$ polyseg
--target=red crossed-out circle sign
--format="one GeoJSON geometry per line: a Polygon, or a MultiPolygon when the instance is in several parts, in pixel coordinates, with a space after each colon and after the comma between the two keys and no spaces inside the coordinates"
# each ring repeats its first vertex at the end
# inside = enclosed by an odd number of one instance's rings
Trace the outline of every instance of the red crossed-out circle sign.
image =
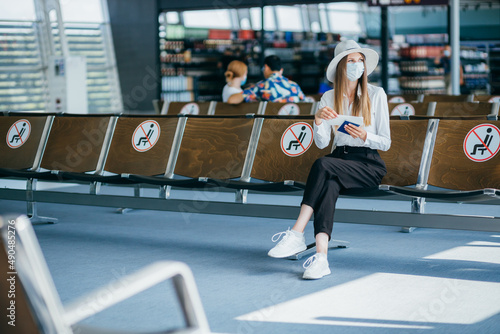
{"type": "Polygon", "coordinates": [[[469,159],[475,162],[483,162],[491,159],[500,151],[500,130],[495,126],[491,124],[481,124],[470,130],[466,136],[464,141],[463,148],[466,155],[469,159]]]}
{"type": "Polygon", "coordinates": [[[391,103],[402,103],[406,102],[404,98],[401,96],[395,96],[391,98],[390,98],[388,102],[391,103]]]}
{"type": "Polygon", "coordinates": [[[403,104],[399,104],[391,111],[391,115],[400,116],[406,116],[415,115],[415,110],[413,106],[411,104],[407,103],[401,103],[403,104]]]}
{"type": "Polygon", "coordinates": [[[30,135],[31,131],[31,125],[29,121],[25,119],[20,119],[12,125],[7,133],[6,140],[7,144],[10,148],[15,149],[21,147],[28,139],[30,135]]]}
{"type": "Polygon", "coordinates": [[[199,114],[199,105],[196,103],[187,103],[187,104],[183,106],[180,112],[180,114],[197,115],[199,114]]]}
{"type": "Polygon", "coordinates": [[[293,103],[288,103],[283,106],[282,106],[278,112],[278,115],[299,115],[300,113],[300,108],[297,104],[293,103]]]}
{"type": "Polygon", "coordinates": [[[311,125],[302,121],[297,123],[293,124],[286,129],[282,136],[280,145],[281,145],[282,152],[288,156],[295,157],[300,155],[306,152],[310,147],[313,141],[313,129],[311,125]]]}
{"type": "Polygon", "coordinates": [[[135,130],[132,137],[132,144],[135,150],[139,152],[144,152],[150,150],[157,142],[160,136],[161,130],[159,125],[156,121],[152,120],[148,120],[141,123],[135,130]]]}

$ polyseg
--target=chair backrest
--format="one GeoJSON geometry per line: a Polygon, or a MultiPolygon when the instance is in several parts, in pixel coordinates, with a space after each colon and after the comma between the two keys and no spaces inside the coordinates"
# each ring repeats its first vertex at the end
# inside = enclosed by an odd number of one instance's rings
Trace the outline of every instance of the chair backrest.
{"type": "Polygon", "coordinates": [[[58,170],[72,172],[84,172],[96,170],[111,117],[107,116],[87,116],[59,116],[54,119],[42,160],[41,167],[51,170],[58,170]]]}
{"type": "Polygon", "coordinates": [[[424,120],[404,121],[406,120],[390,120],[391,136],[391,148],[387,151],[378,151],[385,163],[387,168],[387,173],[381,183],[398,186],[417,185],[419,171],[427,129],[428,121],[424,120]]]}
{"type": "Polygon", "coordinates": [[[164,102],[163,100],[153,99],[152,102],[154,110],[156,114],[161,114],[161,111],[163,107],[164,102]]]}
{"type": "Polygon", "coordinates": [[[265,104],[265,102],[252,102],[248,103],[232,104],[220,102],[217,102],[214,111],[214,115],[239,115],[254,114],[258,114],[262,112],[261,110],[265,104]]]}
{"type": "Polygon", "coordinates": [[[429,107],[429,103],[404,102],[404,103],[388,103],[389,110],[390,116],[402,116],[423,115],[427,115],[429,107]]]}
{"type": "Polygon", "coordinates": [[[161,115],[176,115],[180,114],[197,115],[207,115],[210,110],[211,102],[207,101],[200,101],[198,102],[165,102],[161,110],[161,115]]]}
{"type": "Polygon", "coordinates": [[[0,333],[57,333],[68,334],[73,332],[65,323],[63,316],[63,307],[32,227],[30,221],[25,217],[0,217],[0,259],[2,296],[0,297],[2,309],[6,311],[12,301],[15,301],[15,327],[8,325],[9,318],[4,317],[0,325],[0,333]],[[15,277],[15,297],[10,298],[7,292],[11,288],[12,277],[15,277]],[[12,236],[15,229],[15,247],[12,246],[12,236]],[[9,274],[16,271],[17,275],[9,274]]]}
{"type": "Polygon", "coordinates": [[[251,177],[257,179],[266,181],[279,182],[287,180],[306,182],[310,170],[315,160],[330,153],[331,146],[321,150],[317,148],[313,141],[313,117],[295,118],[277,117],[275,118],[264,118],[263,123],[251,172],[251,177]]]}
{"type": "Polygon", "coordinates": [[[483,102],[487,102],[491,103],[496,102],[500,102],[500,95],[474,95],[474,101],[483,102]]]}
{"type": "Polygon", "coordinates": [[[322,94],[307,94],[306,97],[311,97],[314,101],[319,102],[321,100],[322,94]]]}
{"type": "Polygon", "coordinates": [[[43,133],[45,128],[49,126],[47,123],[49,116],[43,116],[13,115],[11,116],[0,116],[0,137],[2,140],[0,144],[0,167],[14,169],[26,169],[34,167],[36,156],[40,149],[40,144],[44,145],[43,133]]]}
{"type": "Polygon", "coordinates": [[[119,174],[126,173],[130,174],[151,175],[165,174],[167,164],[173,143],[178,121],[178,117],[163,116],[163,117],[142,117],[120,117],[117,122],[115,127],[104,170],[119,174]]]}
{"type": "Polygon", "coordinates": [[[264,115],[309,115],[314,114],[316,110],[312,110],[317,103],[306,102],[290,103],[282,103],[268,102],[264,111],[264,115]]]}
{"type": "Polygon", "coordinates": [[[434,94],[430,94],[428,95],[424,95],[423,99],[421,102],[425,103],[432,102],[465,102],[472,101],[472,96],[470,95],[444,95],[434,94]]]}
{"type": "Polygon", "coordinates": [[[428,184],[433,186],[457,190],[471,190],[487,188],[500,188],[500,121],[454,120],[439,120],[439,124],[429,173],[428,184]]]}
{"type": "Polygon", "coordinates": [[[389,94],[388,96],[387,94],[388,103],[394,103],[398,104],[403,103],[412,103],[417,102],[419,98],[419,94],[389,94]]]}
{"type": "Polygon", "coordinates": [[[244,163],[252,131],[254,119],[247,117],[223,117],[212,116],[208,117],[188,117],[174,169],[175,174],[192,178],[205,177],[220,179],[227,179],[240,177],[244,163]]]}
{"type": "Polygon", "coordinates": [[[498,103],[476,102],[438,102],[436,105],[433,116],[441,117],[462,116],[460,117],[475,116],[485,116],[490,114],[494,114],[498,115],[498,103]]]}

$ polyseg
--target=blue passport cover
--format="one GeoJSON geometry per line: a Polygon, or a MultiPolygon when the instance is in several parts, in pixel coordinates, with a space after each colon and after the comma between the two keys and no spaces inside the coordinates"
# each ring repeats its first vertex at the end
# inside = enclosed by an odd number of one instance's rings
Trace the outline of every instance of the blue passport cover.
{"type": "Polygon", "coordinates": [[[360,126],[357,124],[352,122],[346,121],[344,121],[340,127],[339,127],[337,131],[343,132],[344,133],[350,135],[345,129],[345,126],[349,124],[353,124],[355,126],[360,126]]]}

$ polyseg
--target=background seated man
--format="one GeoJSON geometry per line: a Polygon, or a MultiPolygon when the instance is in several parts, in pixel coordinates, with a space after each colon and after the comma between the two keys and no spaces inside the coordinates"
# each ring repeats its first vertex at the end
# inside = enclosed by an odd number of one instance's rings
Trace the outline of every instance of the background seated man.
{"type": "Polygon", "coordinates": [[[280,58],[274,55],[272,55],[265,58],[265,63],[263,70],[265,80],[260,81],[256,84],[246,89],[241,93],[234,94],[229,97],[228,103],[237,104],[243,102],[267,101],[274,102],[298,102],[303,101],[305,97],[301,89],[298,84],[290,80],[282,75],[283,71],[280,58]]]}

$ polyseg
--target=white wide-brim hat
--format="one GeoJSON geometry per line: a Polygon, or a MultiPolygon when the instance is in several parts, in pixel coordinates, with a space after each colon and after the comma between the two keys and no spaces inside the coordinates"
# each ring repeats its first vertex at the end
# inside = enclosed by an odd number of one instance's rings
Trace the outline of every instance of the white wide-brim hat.
{"type": "Polygon", "coordinates": [[[330,82],[334,82],[337,66],[340,60],[347,55],[351,53],[362,53],[365,58],[365,68],[368,76],[375,69],[378,63],[379,57],[378,53],[372,49],[366,48],[361,48],[358,43],[352,40],[347,40],[339,43],[336,47],[334,53],[334,57],[330,63],[327,69],[326,76],[330,82]]]}

